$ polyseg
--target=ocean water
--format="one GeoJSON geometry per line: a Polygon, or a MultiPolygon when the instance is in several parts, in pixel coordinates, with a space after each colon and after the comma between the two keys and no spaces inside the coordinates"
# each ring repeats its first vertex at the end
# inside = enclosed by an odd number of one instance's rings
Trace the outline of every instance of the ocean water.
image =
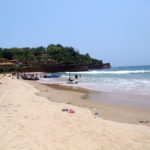
{"type": "Polygon", "coordinates": [[[57,84],[70,85],[68,86],[80,87],[92,90],[99,91],[112,92],[125,93],[129,93],[143,95],[150,95],[150,66],[128,66],[124,67],[112,67],[111,69],[99,70],[90,70],[86,72],[69,72],[61,73],[62,75],[60,78],[56,79],[40,79],[40,83],[41,82],[52,84],[56,83],[57,84]],[[77,84],[67,84],[67,80],[69,76],[70,73],[72,79],[74,79],[75,74],[81,75],[78,80],[80,82],[77,84]]]}

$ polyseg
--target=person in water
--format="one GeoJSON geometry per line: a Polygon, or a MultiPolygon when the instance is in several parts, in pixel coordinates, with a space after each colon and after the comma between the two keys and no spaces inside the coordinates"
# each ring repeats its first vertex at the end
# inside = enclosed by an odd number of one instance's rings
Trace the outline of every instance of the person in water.
{"type": "Polygon", "coordinates": [[[68,81],[72,82],[73,81],[75,80],[71,79],[71,77],[70,75],[68,81]]]}
{"type": "Polygon", "coordinates": [[[78,75],[76,73],[75,75],[75,79],[77,80],[78,79],[78,75]]]}

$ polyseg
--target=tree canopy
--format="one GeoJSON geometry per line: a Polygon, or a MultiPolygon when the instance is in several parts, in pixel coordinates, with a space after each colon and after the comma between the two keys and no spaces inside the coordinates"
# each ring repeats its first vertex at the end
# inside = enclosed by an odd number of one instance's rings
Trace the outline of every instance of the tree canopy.
{"type": "Polygon", "coordinates": [[[91,56],[87,53],[88,54],[80,54],[78,50],[76,50],[72,47],[65,47],[59,44],[56,45],[52,44],[51,44],[47,46],[49,47],[44,47],[42,46],[34,48],[25,47],[23,48],[16,48],[18,47],[10,48],[0,48],[0,59],[13,60],[17,60],[21,62],[30,62],[38,64],[46,62],[45,63],[49,62],[50,59],[51,61],[52,62],[56,62],[54,63],[60,65],[73,64],[77,64],[96,65],[101,65],[103,62],[100,60],[95,59],[90,57],[91,56]]]}

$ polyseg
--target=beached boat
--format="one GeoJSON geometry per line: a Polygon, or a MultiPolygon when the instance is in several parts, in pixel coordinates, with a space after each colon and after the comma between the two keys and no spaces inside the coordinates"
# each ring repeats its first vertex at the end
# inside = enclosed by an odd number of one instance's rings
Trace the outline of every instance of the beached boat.
{"type": "Polygon", "coordinates": [[[25,75],[22,75],[22,79],[27,80],[38,80],[40,79],[36,76],[30,75],[23,74],[25,75]]]}

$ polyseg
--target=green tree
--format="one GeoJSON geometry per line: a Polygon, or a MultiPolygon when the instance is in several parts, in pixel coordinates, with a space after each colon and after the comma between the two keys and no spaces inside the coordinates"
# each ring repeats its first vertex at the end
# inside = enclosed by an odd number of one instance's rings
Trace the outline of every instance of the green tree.
{"type": "Polygon", "coordinates": [[[4,49],[0,48],[0,58],[3,58],[2,51],[4,49]]]}
{"type": "Polygon", "coordinates": [[[89,57],[91,56],[87,53],[85,54],[81,54],[80,55],[79,50],[76,50],[72,47],[65,47],[60,44],[54,45],[53,43],[46,48],[42,46],[34,48],[25,47],[23,48],[10,48],[8,49],[4,48],[0,48],[0,58],[3,58],[11,60],[11,59],[15,59],[25,64],[33,64],[40,65],[38,64],[45,62],[43,63],[51,62],[48,60],[54,60],[52,61],[56,63],[55,64],[63,65],[64,64],[76,64],[95,65],[101,65],[104,63],[100,60],[99,60],[89,57]]]}
{"type": "Polygon", "coordinates": [[[3,57],[9,60],[13,59],[13,54],[11,50],[12,49],[8,49],[7,48],[3,49],[2,53],[3,57]]]}

